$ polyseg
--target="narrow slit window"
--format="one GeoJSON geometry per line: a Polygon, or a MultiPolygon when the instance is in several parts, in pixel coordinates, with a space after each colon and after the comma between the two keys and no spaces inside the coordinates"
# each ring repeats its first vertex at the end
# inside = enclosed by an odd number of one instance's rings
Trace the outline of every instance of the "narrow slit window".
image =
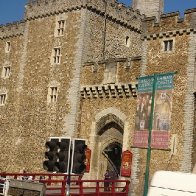
{"type": "Polygon", "coordinates": [[[6,93],[2,93],[1,95],[0,93],[0,105],[5,105],[6,99],[6,93]]]}
{"type": "Polygon", "coordinates": [[[130,40],[129,36],[126,36],[125,40],[125,44],[128,48],[130,45],[130,40]]]}
{"type": "Polygon", "coordinates": [[[11,48],[11,42],[7,41],[9,42],[6,42],[5,50],[6,52],[10,52],[11,48]]]}

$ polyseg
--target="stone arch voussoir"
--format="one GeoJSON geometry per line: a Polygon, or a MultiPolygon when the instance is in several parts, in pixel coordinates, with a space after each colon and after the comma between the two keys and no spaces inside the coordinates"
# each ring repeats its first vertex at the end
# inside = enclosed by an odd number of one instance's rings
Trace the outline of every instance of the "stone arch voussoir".
{"type": "Polygon", "coordinates": [[[103,122],[108,120],[108,118],[106,117],[111,116],[112,118],[112,120],[116,122],[116,124],[120,125],[122,129],[124,128],[124,124],[127,118],[126,115],[119,110],[115,108],[111,107],[103,110],[95,116],[96,128],[96,135],[98,135],[100,128],[101,130],[101,125],[99,124],[103,124],[99,122],[103,122]]]}

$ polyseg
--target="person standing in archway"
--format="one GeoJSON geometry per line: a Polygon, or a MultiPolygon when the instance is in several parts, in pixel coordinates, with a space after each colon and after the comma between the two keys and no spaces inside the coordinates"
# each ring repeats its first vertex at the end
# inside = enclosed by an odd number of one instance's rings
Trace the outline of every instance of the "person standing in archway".
{"type": "MultiPolygon", "coordinates": [[[[104,191],[110,191],[109,184],[110,186],[110,182],[106,181],[104,181],[104,191]]],[[[110,180],[110,175],[109,170],[106,170],[106,172],[104,176],[104,180],[110,180]]]]}

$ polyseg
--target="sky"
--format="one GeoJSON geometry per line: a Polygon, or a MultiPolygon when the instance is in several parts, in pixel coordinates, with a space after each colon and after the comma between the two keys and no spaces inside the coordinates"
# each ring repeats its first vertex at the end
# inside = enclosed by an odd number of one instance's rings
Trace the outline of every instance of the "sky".
{"type": "MultiPolygon", "coordinates": [[[[0,24],[4,24],[9,23],[16,21],[22,20],[24,15],[24,7],[28,0],[0,0],[0,24]]],[[[165,7],[164,12],[167,13],[176,11],[180,11],[182,17],[185,9],[196,8],[196,0],[165,0],[165,7]]],[[[131,0],[118,0],[118,1],[123,3],[128,6],[132,5],[131,4],[131,0]]]]}

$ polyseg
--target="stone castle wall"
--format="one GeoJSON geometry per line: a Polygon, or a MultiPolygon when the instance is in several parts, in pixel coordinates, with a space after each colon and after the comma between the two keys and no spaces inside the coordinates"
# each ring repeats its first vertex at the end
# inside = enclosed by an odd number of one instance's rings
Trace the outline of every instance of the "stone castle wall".
{"type": "MultiPolygon", "coordinates": [[[[5,107],[1,111],[2,119],[9,119],[9,115],[13,116],[17,116],[10,127],[3,120],[2,122],[5,126],[1,126],[2,132],[7,131],[8,135],[13,136],[13,141],[10,141],[9,146],[15,154],[11,156],[7,155],[15,163],[11,166],[7,166],[5,170],[14,171],[18,171],[24,166],[29,170],[42,170],[41,166],[43,159],[44,143],[47,138],[53,136],[66,136],[75,134],[77,124],[78,102],[79,94],[80,74],[79,67],[88,60],[93,61],[91,48],[90,47],[92,39],[87,39],[94,27],[93,21],[88,24],[88,21],[92,21],[96,18],[102,22],[97,27],[97,31],[102,27],[104,19],[104,14],[96,13],[90,5],[87,9],[83,9],[76,7],[70,10],[67,4],[68,10],[64,11],[66,13],[53,12],[50,4],[48,8],[53,14],[38,13],[43,11],[38,4],[31,2],[26,8],[26,16],[24,22],[16,25],[12,24],[7,26],[3,26],[1,30],[2,35],[1,48],[5,47],[6,40],[5,33],[10,32],[6,35],[13,38],[8,40],[11,44],[12,49],[9,54],[11,56],[15,53],[19,56],[16,57],[16,67],[13,67],[12,72],[15,73],[15,80],[12,74],[9,79],[2,80],[1,87],[8,89],[8,85],[15,85],[8,92],[6,105],[10,107],[11,102],[16,107],[13,112],[5,107]],[[55,37],[55,33],[56,18],[64,14],[66,19],[65,35],[61,37],[55,37]],[[47,99],[48,89],[50,85],[57,85],[59,89],[58,102],[55,106],[47,103],[47,99]],[[62,49],[62,57],[60,65],[51,66],[51,56],[53,48],[60,45],[62,49]],[[33,152],[28,154],[30,148],[33,152]],[[30,13],[37,15],[34,17],[30,13]]],[[[112,28],[112,33],[108,34],[107,40],[110,41],[116,30],[120,27],[120,31],[125,31],[129,34],[133,32],[136,36],[139,42],[140,34],[136,27],[128,27],[119,22],[119,18],[111,20],[108,18],[108,32],[112,28]],[[116,24],[115,28],[111,25],[116,24]]],[[[137,21],[135,17],[141,17],[136,13],[129,12],[134,16],[135,24],[141,25],[141,21],[137,21]]],[[[2,63],[7,58],[2,49],[2,63]]],[[[136,48],[132,55],[138,55],[140,51],[136,48]]],[[[93,53],[99,55],[101,50],[97,48],[93,53]]],[[[7,139],[7,134],[2,136],[2,141],[7,139]]],[[[69,3],[74,6],[81,3],[69,3]]],[[[119,17],[121,17],[121,10],[118,10],[119,17]]],[[[124,34],[121,41],[124,42],[125,36],[124,34]]],[[[2,162],[2,169],[6,165],[2,162]]],[[[111,42],[107,48],[112,47],[111,42]]],[[[56,7],[60,6],[57,1],[56,7]]],[[[113,9],[114,15],[116,14],[115,9],[113,9]]],[[[123,55],[121,50],[119,56],[123,55]]],[[[127,57],[129,52],[127,48],[127,57]]],[[[122,43],[122,47],[126,48],[122,43]]]]}
{"type": "MultiPolygon", "coordinates": [[[[152,150],[150,170],[151,168],[150,179],[156,170],[179,170],[189,172],[192,170],[193,160],[191,160],[192,152],[194,152],[193,139],[193,110],[194,106],[193,97],[194,70],[195,46],[194,42],[195,32],[195,26],[192,25],[194,12],[187,12],[185,16],[184,21],[178,20],[179,16],[177,13],[164,15],[161,18],[159,23],[154,23],[152,19],[149,18],[144,21],[145,30],[143,36],[143,47],[142,58],[137,61],[130,62],[132,66],[126,69],[126,63],[127,59],[115,59],[118,61],[117,83],[132,83],[138,76],[138,74],[149,75],[156,73],[176,72],[174,79],[173,102],[170,138],[170,146],[172,149],[172,137],[177,136],[177,143],[175,147],[175,155],[171,151],[157,150],[152,150]],[[165,52],[163,48],[163,41],[172,39],[174,42],[174,49],[170,52],[165,52]]],[[[95,122],[96,112],[100,112],[106,108],[110,108],[117,109],[125,114],[129,120],[128,130],[131,131],[128,133],[124,133],[130,143],[129,148],[131,147],[133,134],[132,130],[134,129],[134,119],[130,115],[134,115],[134,109],[135,105],[134,98],[121,99],[119,104],[119,97],[114,95],[114,97],[103,93],[103,97],[98,95],[96,97],[96,88],[99,89],[103,88],[104,74],[104,66],[106,65],[99,62],[97,64],[91,63],[84,65],[82,73],[81,84],[87,87],[85,90],[87,94],[85,99],[82,100],[81,105],[81,119],[80,132],[81,136],[91,139],[92,135],[92,126],[91,122],[95,122]],[[88,113],[86,108],[90,108],[88,113]]],[[[139,166],[133,169],[132,183],[134,184],[134,195],[141,195],[143,188],[146,159],[146,150],[142,150],[132,149],[135,158],[133,164],[139,166]]]]}
{"type": "MultiPolygon", "coordinates": [[[[23,165],[30,170],[42,170],[41,166],[43,159],[44,144],[47,138],[51,136],[59,136],[66,135],[69,128],[67,128],[68,124],[65,124],[64,120],[67,114],[71,113],[72,109],[71,101],[73,97],[69,98],[69,91],[72,78],[75,82],[75,73],[72,69],[77,63],[75,58],[77,51],[77,43],[81,36],[82,35],[77,33],[80,32],[81,24],[81,13],[76,11],[75,12],[67,13],[66,28],[66,32],[65,36],[58,38],[54,38],[55,23],[56,19],[55,16],[28,21],[26,22],[25,31],[25,35],[19,41],[18,45],[15,46],[14,41],[10,40],[13,50],[9,51],[11,56],[14,52],[20,56],[14,58],[19,60],[16,63],[17,68],[13,66],[13,73],[16,72],[15,81],[12,75],[6,81],[8,85],[14,85],[15,88],[9,90],[6,106],[7,104],[10,108],[12,102],[18,111],[14,113],[10,112],[13,110],[6,110],[12,117],[17,116],[15,125],[12,129],[1,126],[2,134],[6,129],[9,135],[15,134],[16,138],[9,146],[15,151],[15,156],[11,155],[15,164],[8,168],[9,171],[19,171],[23,165]],[[58,103],[53,105],[47,103],[47,99],[48,89],[50,85],[55,85],[59,85],[58,103]],[[51,56],[53,48],[60,45],[61,46],[63,54],[60,65],[51,66],[51,56]],[[14,97],[19,99],[18,101],[11,101],[14,97]],[[19,90],[14,94],[17,96],[12,96],[16,89],[19,90]],[[22,46],[26,47],[24,52],[22,46]],[[75,26],[69,25],[74,23],[75,26]],[[28,152],[32,149],[31,153],[28,152]],[[23,156],[25,154],[28,156],[23,156]]],[[[2,137],[2,140],[6,140],[7,134],[2,137]]],[[[5,44],[5,39],[1,42],[5,44]]],[[[8,114],[5,119],[9,119],[8,114]]],[[[5,57],[3,55],[2,63],[5,57]]],[[[10,123],[4,123],[5,126],[10,123]]],[[[1,114],[3,114],[3,110],[1,110],[1,114]]]]}
{"type": "Polygon", "coordinates": [[[16,37],[22,35],[23,35],[24,31],[24,27],[25,25],[24,21],[20,21],[22,22],[17,22],[5,25],[0,26],[0,39],[6,39],[4,38],[14,37],[14,36],[16,37]]]}
{"type": "MultiPolygon", "coordinates": [[[[159,23],[155,22],[154,18],[145,18],[137,12],[111,0],[105,4],[103,0],[83,1],[76,0],[70,1],[54,0],[56,1],[32,0],[26,7],[25,20],[20,23],[0,27],[0,65],[1,71],[6,65],[11,65],[11,74],[9,78],[0,78],[0,92],[7,92],[8,97],[4,106],[0,106],[0,130],[1,136],[0,142],[2,147],[0,152],[5,158],[0,164],[0,170],[18,171],[24,167],[30,171],[41,171],[45,148],[44,144],[48,137],[57,136],[72,136],[86,138],[91,149],[102,148],[109,142],[114,139],[122,143],[123,150],[130,149],[133,153],[132,183],[134,187],[133,194],[140,196],[143,188],[146,158],[146,149],[136,149],[132,147],[135,120],[136,100],[136,84],[138,76],[166,72],[177,72],[174,78],[173,102],[170,141],[173,135],[177,135],[176,155],[169,151],[153,150],[152,155],[150,179],[156,170],[173,170],[190,171],[193,164],[191,157],[194,150],[193,141],[193,107],[193,102],[195,63],[195,10],[188,10],[183,20],[179,19],[178,13],[173,13],[161,16],[159,23]],[[123,135],[115,130],[114,134],[102,135],[99,140],[97,136],[97,121],[108,114],[113,114],[120,119],[119,123],[123,122],[123,135]],[[49,104],[47,99],[50,86],[58,86],[58,102],[54,104],[49,104]],[[64,35],[59,37],[55,36],[56,20],[62,16],[65,20],[65,28],[64,35]],[[61,62],[58,66],[52,64],[52,51],[56,46],[61,47],[61,62]],[[174,45],[174,50],[170,52],[163,51],[163,40],[173,39],[174,45]],[[113,82],[107,80],[108,75],[106,68],[109,63],[116,65],[115,75],[112,71],[113,82]],[[11,42],[11,52],[5,52],[6,42],[11,42]],[[100,145],[95,145],[96,141],[100,141],[100,145]],[[130,44],[125,43],[127,38],[130,44]]],[[[97,158],[93,154],[92,166],[95,170],[100,171],[96,162],[97,158]]],[[[96,172],[92,171],[91,179],[97,177],[96,172]]]]}
{"type": "Polygon", "coordinates": [[[0,106],[0,114],[1,128],[0,135],[1,151],[1,155],[3,155],[4,159],[5,162],[1,161],[0,166],[1,171],[5,170],[7,164],[7,167],[9,170],[15,159],[9,155],[15,153],[13,147],[13,143],[17,142],[16,141],[15,134],[16,127],[18,126],[17,122],[18,112],[18,107],[17,103],[18,101],[16,85],[18,77],[20,60],[21,52],[23,46],[22,44],[23,36],[14,36],[7,38],[0,39],[0,77],[1,75],[0,82],[0,93],[7,93],[8,95],[7,100],[7,104],[4,106],[0,106]],[[8,78],[3,78],[3,71],[4,67],[10,67],[10,77],[8,78]],[[10,53],[5,53],[6,42],[11,42],[11,48],[10,53]],[[10,163],[9,167],[8,163],[10,163]]]}
{"type": "MultiPolygon", "coordinates": [[[[178,20],[179,16],[178,13],[163,15],[162,16],[159,23],[151,22],[154,20],[149,18],[145,21],[146,27],[144,37],[145,49],[142,55],[145,59],[142,65],[143,75],[150,75],[154,73],[175,72],[172,109],[171,123],[170,140],[170,147],[172,150],[172,137],[176,135],[177,143],[175,147],[176,152],[173,154],[169,151],[153,150],[151,156],[151,163],[150,168],[151,172],[150,177],[151,178],[154,172],[158,170],[173,170],[191,172],[193,168],[190,166],[194,164],[191,159],[191,156],[194,151],[193,146],[193,127],[194,129],[193,110],[194,106],[193,95],[194,71],[195,67],[194,62],[195,54],[193,54],[195,50],[195,26],[191,25],[193,21],[194,9],[193,12],[186,12],[184,20],[178,20]],[[163,48],[163,40],[173,40],[174,45],[173,51],[169,52],[165,52],[163,48]]],[[[145,151],[139,153],[140,161],[144,163],[139,165],[139,174],[140,182],[144,181],[142,175],[145,171],[145,151]]],[[[138,188],[136,195],[139,195],[143,188],[138,188]]]]}
{"type": "MultiPolygon", "coordinates": [[[[65,12],[69,11],[83,8],[87,8],[94,11],[98,14],[99,14],[103,15],[105,11],[105,5],[106,5],[104,0],[97,1],[95,0],[66,0],[68,1],[60,0],[50,1],[38,0],[33,1],[35,0],[29,2],[26,7],[26,13],[25,18],[27,19],[31,19],[48,16],[49,15],[54,15],[65,12]]],[[[108,2],[107,0],[108,12],[108,16],[116,21],[132,26],[132,28],[136,28],[136,29],[140,30],[140,25],[138,21],[132,22],[133,18],[142,18],[142,16],[138,13],[140,12],[135,12],[131,9],[129,9],[122,4],[120,4],[113,0],[109,0],[108,2]]]]}

